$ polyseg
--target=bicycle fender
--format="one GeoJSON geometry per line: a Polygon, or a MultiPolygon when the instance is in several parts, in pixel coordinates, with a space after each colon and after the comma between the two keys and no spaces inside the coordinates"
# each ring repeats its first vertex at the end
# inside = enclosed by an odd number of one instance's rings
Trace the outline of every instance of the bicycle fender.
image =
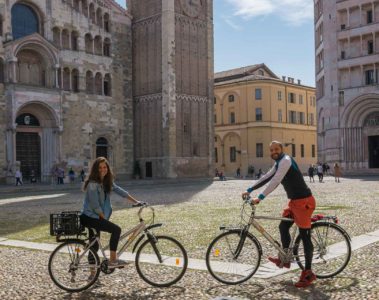
{"type": "MultiPolygon", "coordinates": [[[[249,232],[247,232],[247,236],[248,236],[253,239],[256,243],[257,244],[260,255],[262,255],[263,252],[262,249],[261,245],[257,238],[252,234],[249,232]]],[[[237,233],[242,234],[240,233],[244,230],[240,229],[230,229],[226,231],[228,232],[237,233]]]]}
{"type": "MultiPolygon", "coordinates": [[[[141,241],[144,239],[145,235],[141,235],[135,244],[133,248],[132,253],[134,253],[141,241]]],[[[160,223],[156,223],[158,224],[149,225],[151,226],[146,227],[145,231],[153,228],[160,227],[164,224],[160,223]]]]}

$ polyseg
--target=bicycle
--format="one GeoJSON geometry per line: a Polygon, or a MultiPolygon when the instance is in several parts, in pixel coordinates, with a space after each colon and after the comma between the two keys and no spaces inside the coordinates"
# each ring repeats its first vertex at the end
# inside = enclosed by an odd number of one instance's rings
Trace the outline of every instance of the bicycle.
{"type": "MultiPolygon", "coordinates": [[[[98,234],[92,229],[96,237],[91,242],[86,236],[85,229],[80,223],[79,212],[64,212],[59,214],[51,214],[50,219],[50,234],[56,237],[57,242],[62,242],[51,254],[48,265],[49,274],[53,282],[60,288],[69,292],[78,292],[89,288],[95,283],[101,273],[110,274],[114,272],[115,268],[108,268],[108,259],[104,251],[109,250],[109,245],[103,247],[98,234]],[[95,243],[99,243],[99,250],[103,256],[100,260],[98,253],[91,248],[95,243]]],[[[116,255],[120,256],[130,245],[139,236],[133,247],[132,254],[136,251],[135,258],[136,269],[140,277],[149,284],[158,287],[168,287],[179,281],[185,273],[188,265],[188,258],[187,253],[183,246],[174,238],[162,235],[156,235],[150,230],[162,226],[161,222],[154,225],[155,211],[150,205],[142,204],[138,212],[139,224],[121,235],[120,242],[127,239],[116,255]],[[152,211],[152,217],[148,225],[142,217],[142,211],[147,207],[152,211]]]]}
{"type": "MultiPolygon", "coordinates": [[[[238,284],[246,281],[252,277],[258,269],[261,261],[262,251],[261,245],[257,238],[249,231],[251,226],[258,230],[277,251],[282,262],[281,268],[286,263],[291,263],[295,261],[303,271],[305,263],[303,244],[298,233],[298,227],[294,223],[291,235],[291,243],[289,249],[283,249],[278,241],[277,241],[256,221],[257,219],[286,221],[293,222],[291,218],[263,216],[256,215],[256,207],[251,201],[251,197],[245,198],[241,210],[241,218],[242,222],[240,226],[230,227],[222,226],[220,228],[223,232],[214,239],[210,244],[206,253],[206,266],[211,275],[217,280],[225,284],[238,284]],[[251,209],[251,213],[246,212],[249,206],[251,209]]],[[[312,269],[317,278],[330,278],[342,272],[349,262],[351,255],[351,240],[349,235],[341,226],[337,225],[339,219],[334,216],[325,216],[318,215],[312,217],[312,224],[311,228],[312,240],[314,247],[312,269]]]]}

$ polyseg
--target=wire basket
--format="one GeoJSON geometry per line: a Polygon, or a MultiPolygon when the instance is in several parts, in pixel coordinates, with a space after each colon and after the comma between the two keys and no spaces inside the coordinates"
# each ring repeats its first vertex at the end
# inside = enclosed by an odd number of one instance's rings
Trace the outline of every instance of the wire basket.
{"type": "Polygon", "coordinates": [[[85,227],[81,225],[79,215],[80,217],[80,211],[73,211],[69,212],[63,212],[56,214],[50,214],[50,236],[73,235],[78,235],[85,231],[85,227]]]}

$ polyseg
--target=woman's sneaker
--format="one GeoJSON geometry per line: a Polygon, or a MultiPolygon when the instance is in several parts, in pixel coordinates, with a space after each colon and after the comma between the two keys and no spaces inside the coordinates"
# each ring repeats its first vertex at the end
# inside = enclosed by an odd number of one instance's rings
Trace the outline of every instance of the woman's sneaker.
{"type": "Polygon", "coordinates": [[[291,264],[289,263],[282,263],[281,259],[280,258],[272,257],[268,257],[268,260],[276,265],[277,267],[281,268],[285,267],[283,268],[290,268],[291,264]]]}
{"type": "Polygon", "coordinates": [[[121,268],[125,267],[128,263],[126,261],[119,259],[117,259],[113,261],[109,261],[108,264],[108,268],[110,269],[117,268],[121,268]]]}

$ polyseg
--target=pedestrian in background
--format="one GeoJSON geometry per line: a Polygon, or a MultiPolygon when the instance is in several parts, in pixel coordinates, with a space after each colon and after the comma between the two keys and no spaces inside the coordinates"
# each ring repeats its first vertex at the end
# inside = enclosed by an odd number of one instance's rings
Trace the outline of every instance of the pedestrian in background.
{"type": "Polygon", "coordinates": [[[69,179],[71,184],[73,184],[75,179],[75,173],[73,169],[72,168],[71,166],[70,169],[68,173],[69,179]]]}
{"type": "Polygon", "coordinates": [[[83,168],[82,169],[80,173],[81,181],[82,182],[84,182],[85,176],[85,172],[83,168]]]}
{"type": "Polygon", "coordinates": [[[238,167],[236,171],[236,175],[238,179],[239,178],[241,177],[240,168],[238,167]]]}
{"type": "Polygon", "coordinates": [[[317,168],[317,173],[319,180],[320,183],[323,182],[323,166],[320,162],[317,168]]]}
{"type": "Polygon", "coordinates": [[[335,182],[339,182],[338,183],[340,182],[341,173],[341,169],[339,165],[337,164],[339,163],[335,163],[334,166],[334,170],[335,182]]]}
{"type": "Polygon", "coordinates": [[[314,166],[312,165],[310,165],[308,170],[308,174],[310,181],[311,182],[315,182],[314,179],[314,166]]]}
{"type": "Polygon", "coordinates": [[[16,170],[15,175],[16,182],[16,186],[18,186],[18,184],[23,185],[22,178],[22,174],[20,170],[16,170]]]}

